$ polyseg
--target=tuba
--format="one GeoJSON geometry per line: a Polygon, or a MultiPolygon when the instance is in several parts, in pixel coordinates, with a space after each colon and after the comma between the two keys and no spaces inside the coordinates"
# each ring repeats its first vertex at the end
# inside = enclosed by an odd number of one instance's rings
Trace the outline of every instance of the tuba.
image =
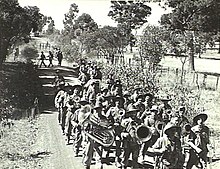
{"type": "Polygon", "coordinates": [[[112,145],[114,141],[114,136],[113,129],[109,129],[110,126],[108,122],[104,120],[97,119],[96,117],[92,116],[90,116],[89,122],[92,126],[96,126],[89,131],[85,131],[85,133],[88,137],[105,147],[108,147],[112,145]]]}
{"type": "Polygon", "coordinates": [[[145,125],[139,125],[138,127],[137,125],[136,132],[136,136],[138,139],[139,140],[142,142],[146,142],[150,140],[152,136],[152,133],[150,128],[145,125]]]}

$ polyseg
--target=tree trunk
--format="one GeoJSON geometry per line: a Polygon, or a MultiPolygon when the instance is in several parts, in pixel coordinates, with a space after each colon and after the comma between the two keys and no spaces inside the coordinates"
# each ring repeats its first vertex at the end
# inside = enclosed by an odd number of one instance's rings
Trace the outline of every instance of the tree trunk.
{"type": "Polygon", "coordinates": [[[192,51],[189,56],[189,68],[191,71],[195,71],[195,67],[194,58],[194,54],[192,51]]]}
{"type": "Polygon", "coordinates": [[[9,43],[6,41],[2,39],[0,39],[0,71],[2,69],[2,65],[6,58],[7,52],[8,46],[9,48],[9,43]]]}
{"type": "Polygon", "coordinates": [[[219,49],[218,53],[220,54],[220,38],[219,41],[219,49]]]}
{"type": "Polygon", "coordinates": [[[190,50],[189,59],[189,68],[191,71],[195,71],[194,55],[195,50],[194,43],[194,33],[191,34],[191,39],[189,45],[190,50]]]}

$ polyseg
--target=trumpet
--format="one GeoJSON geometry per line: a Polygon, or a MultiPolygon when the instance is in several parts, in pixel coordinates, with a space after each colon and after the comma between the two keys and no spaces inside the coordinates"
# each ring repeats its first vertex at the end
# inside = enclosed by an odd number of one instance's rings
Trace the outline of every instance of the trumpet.
{"type": "Polygon", "coordinates": [[[118,116],[121,117],[123,117],[125,114],[125,110],[122,108],[120,108],[118,112],[118,116]]]}
{"type": "Polygon", "coordinates": [[[80,96],[76,96],[78,95],[75,96],[71,99],[76,103],[78,103],[80,100],[80,96]]]}

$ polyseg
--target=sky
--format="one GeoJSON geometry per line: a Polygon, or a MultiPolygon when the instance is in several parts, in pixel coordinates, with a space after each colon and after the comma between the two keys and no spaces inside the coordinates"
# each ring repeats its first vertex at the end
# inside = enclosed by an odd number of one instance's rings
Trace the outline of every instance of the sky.
{"type": "MultiPolygon", "coordinates": [[[[64,28],[63,27],[64,14],[68,12],[71,4],[76,3],[77,4],[79,9],[79,14],[77,15],[81,15],[82,13],[86,13],[90,15],[98,25],[103,26],[105,25],[116,26],[116,23],[109,17],[107,15],[110,9],[110,4],[111,6],[110,0],[18,0],[19,3],[21,7],[28,6],[35,6],[39,7],[40,11],[43,15],[50,16],[52,17],[55,22],[55,27],[60,30],[64,28]]],[[[152,13],[148,20],[149,24],[157,25],[160,18],[161,14],[165,13],[165,11],[155,3],[150,3],[148,4],[152,9],[152,13]]]]}

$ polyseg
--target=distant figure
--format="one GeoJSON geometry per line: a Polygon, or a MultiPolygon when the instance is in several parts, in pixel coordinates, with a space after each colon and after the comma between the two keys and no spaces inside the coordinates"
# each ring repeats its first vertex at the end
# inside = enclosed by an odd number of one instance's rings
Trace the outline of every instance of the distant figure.
{"type": "Polygon", "coordinates": [[[46,67],[47,67],[44,61],[46,58],[43,51],[42,50],[40,58],[41,62],[39,66],[40,68],[42,65],[42,64],[46,67]]]}
{"type": "Polygon", "coordinates": [[[54,87],[56,91],[57,91],[64,87],[65,85],[65,80],[63,76],[61,75],[59,70],[56,70],[56,74],[54,79],[53,82],[54,87]]]}
{"type": "Polygon", "coordinates": [[[49,59],[49,63],[48,67],[51,67],[49,66],[53,67],[53,62],[52,64],[53,58],[54,57],[52,52],[50,50],[49,52],[49,57],[48,55],[49,59]]]}
{"type": "Polygon", "coordinates": [[[59,50],[57,54],[58,62],[58,64],[60,67],[63,59],[63,55],[61,51],[59,50]]]}
{"type": "Polygon", "coordinates": [[[15,48],[14,55],[14,61],[16,61],[18,57],[19,53],[19,48],[15,48]]]}

